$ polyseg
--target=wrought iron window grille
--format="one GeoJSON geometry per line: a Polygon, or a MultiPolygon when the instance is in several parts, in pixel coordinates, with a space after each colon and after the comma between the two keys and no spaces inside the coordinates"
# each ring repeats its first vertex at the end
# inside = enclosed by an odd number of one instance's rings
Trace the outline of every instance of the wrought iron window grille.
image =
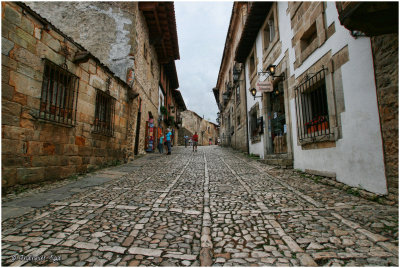
{"type": "Polygon", "coordinates": [[[296,108],[297,130],[298,138],[300,142],[306,141],[315,142],[323,140],[332,134],[330,128],[328,104],[327,97],[325,72],[326,68],[323,67],[321,70],[311,76],[307,74],[300,84],[295,89],[295,104],[296,108]]]}
{"type": "Polygon", "coordinates": [[[43,79],[39,112],[39,118],[44,120],[58,123],[63,125],[72,126],[76,125],[76,117],[77,103],[79,84],[79,77],[73,74],[66,69],[44,58],[44,68],[43,79]]]}
{"type": "Polygon", "coordinates": [[[99,89],[96,89],[96,102],[95,111],[94,128],[93,132],[107,136],[113,136],[115,127],[114,128],[115,106],[115,98],[110,95],[110,94],[99,89]]]}

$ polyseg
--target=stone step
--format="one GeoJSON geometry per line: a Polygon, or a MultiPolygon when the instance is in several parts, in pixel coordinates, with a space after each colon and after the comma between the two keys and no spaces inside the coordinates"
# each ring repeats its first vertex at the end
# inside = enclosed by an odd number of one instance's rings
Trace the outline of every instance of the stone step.
{"type": "Polygon", "coordinates": [[[265,164],[269,165],[278,166],[284,168],[293,168],[293,159],[281,159],[271,158],[268,158],[264,159],[256,160],[258,161],[265,164]]]}

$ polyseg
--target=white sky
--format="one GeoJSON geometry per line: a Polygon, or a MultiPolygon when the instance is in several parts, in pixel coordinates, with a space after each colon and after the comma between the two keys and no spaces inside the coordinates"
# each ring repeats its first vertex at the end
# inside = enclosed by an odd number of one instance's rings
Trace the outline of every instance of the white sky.
{"type": "Polygon", "coordinates": [[[176,65],[179,83],[181,92],[187,108],[208,120],[215,123],[218,110],[212,90],[216,85],[220,65],[231,14],[233,2],[174,2],[180,55],[180,60],[175,61],[176,65]]]}

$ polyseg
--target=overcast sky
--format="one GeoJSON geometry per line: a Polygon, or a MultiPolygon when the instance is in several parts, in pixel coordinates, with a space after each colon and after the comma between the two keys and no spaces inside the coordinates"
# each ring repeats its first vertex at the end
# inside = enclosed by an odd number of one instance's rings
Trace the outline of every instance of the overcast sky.
{"type": "Polygon", "coordinates": [[[218,110],[212,90],[216,85],[220,65],[231,14],[233,2],[181,2],[175,1],[175,8],[180,56],[180,60],[176,61],[177,72],[179,81],[179,87],[186,105],[187,109],[191,110],[215,123],[218,110]]]}

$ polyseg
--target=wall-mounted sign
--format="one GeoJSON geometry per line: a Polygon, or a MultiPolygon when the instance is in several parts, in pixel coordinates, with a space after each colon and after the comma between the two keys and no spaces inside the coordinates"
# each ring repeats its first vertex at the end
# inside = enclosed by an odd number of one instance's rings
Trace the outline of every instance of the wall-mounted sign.
{"type": "Polygon", "coordinates": [[[273,92],[273,86],[271,82],[267,79],[266,80],[261,82],[259,80],[256,84],[256,87],[257,91],[264,92],[273,92]]]}

